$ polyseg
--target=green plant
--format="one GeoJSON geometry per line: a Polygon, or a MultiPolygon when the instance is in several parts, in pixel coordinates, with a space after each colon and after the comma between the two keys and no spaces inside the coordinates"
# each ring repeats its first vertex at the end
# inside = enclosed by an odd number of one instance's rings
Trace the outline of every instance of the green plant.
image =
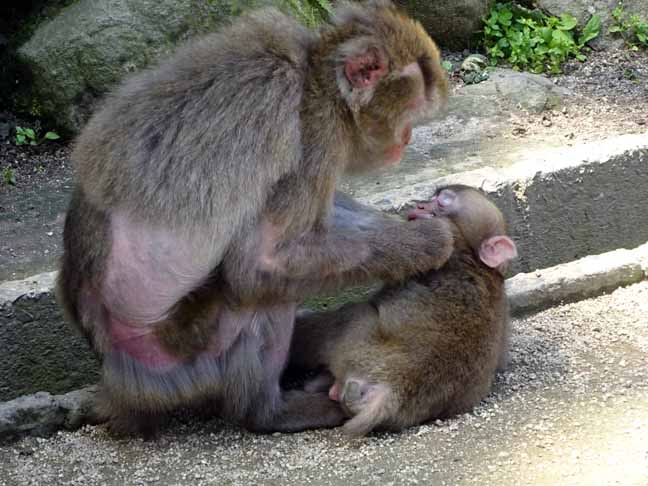
{"type": "Polygon", "coordinates": [[[11,185],[15,185],[16,183],[16,177],[14,169],[10,167],[5,167],[2,171],[2,180],[3,180],[5,184],[11,185]]]}
{"type": "Polygon", "coordinates": [[[46,132],[42,138],[38,138],[35,130],[31,128],[23,128],[16,125],[16,132],[15,141],[16,145],[23,145],[25,144],[36,145],[40,143],[45,140],[56,140],[61,137],[55,132],[51,131],[46,132]]]}
{"type": "Polygon", "coordinates": [[[624,10],[623,3],[621,1],[612,11],[613,24],[609,27],[609,32],[615,34],[622,36],[628,45],[634,50],[638,50],[637,42],[645,47],[648,47],[648,22],[642,19],[636,14],[628,16],[624,10]]]}
{"type": "Polygon", "coordinates": [[[329,0],[282,0],[282,2],[287,9],[289,11],[302,23],[309,27],[315,27],[324,21],[332,11],[332,7],[329,0]]]}
{"type": "Polygon", "coordinates": [[[601,21],[599,15],[593,15],[577,37],[576,33],[577,21],[572,15],[565,13],[558,17],[547,16],[537,11],[531,11],[509,3],[496,3],[484,21],[484,45],[493,65],[501,61],[509,62],[515,70],[529,70],[537,73],[547,71],[559,74],[562,65],[568,58],[574,57],[582,61],[586,59],[582,52],[586,44],[597,36],[600,31],[601,21]]]}

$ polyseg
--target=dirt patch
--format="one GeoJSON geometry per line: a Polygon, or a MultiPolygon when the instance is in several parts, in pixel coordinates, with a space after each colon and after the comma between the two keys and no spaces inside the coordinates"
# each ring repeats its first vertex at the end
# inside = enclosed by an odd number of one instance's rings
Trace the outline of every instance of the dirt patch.
{"type": "MultiPolygon", "coordinates": [[[[585,62],[572,61],[565,66],[565,74],[550,78],[558,85],[572,90],[575,95],[563,108],[538,114],[519,111],[510,113],[510,129],[497,136],[533,146],[537,142],[570,145],[628,133],[648,133],[648,50],[633,52],[624,48],[611,48],[604,51],[592,51],[585,62]]],[[[61,237],[64,214],[72,187],[71,165],[69,159],[70,149],[63,143],[48,143],[35,147],[27,146],[15,147],[11,136],[0,134],[0,171],[8,167],[15,171],[16,185],[8,185],[0,178],[0,280],[23,278],[32,274],[54,269],[61,250],[61,237]]],[[[453,78],[454,89],[460,89],[462,81],[453,78]]],[[[449,54],[450,59],[459,60],[461,55],[449,54]]],[[[475,148],[465,147],[467,152],[475,148]]]]}
{"type": "Polygon", "coordinates": [[[622,48],[611,48],[604,51],[592,51],[586,62],[570,61],[564,68],[565,73],[552,78],[556,85],[567,88],[575,93],[575,99],[561,110],[521,116],[512,115],[511,136],[520,138],[531,137],[564,138],[566,145],[577,140],[581,142],[591,141],[615,135],[634,133],[643,133],[648,131],[648,50],[635,52],[622,48]]]}
{"type": "Polygon", "coordinates": [[[62,232],[64,216],[72,186],[72,172],[69,159],[70,150],[65,144],[52,142],[36,146],[15,146],[11,140],[5,140],[0,143],[0,173],[5,170],[11,170],[15,177],[15,185],[8,184],[3,177],[0,181],[0,280],[14,280],[45,271],[53,270],[61,250],[62,232]]]}

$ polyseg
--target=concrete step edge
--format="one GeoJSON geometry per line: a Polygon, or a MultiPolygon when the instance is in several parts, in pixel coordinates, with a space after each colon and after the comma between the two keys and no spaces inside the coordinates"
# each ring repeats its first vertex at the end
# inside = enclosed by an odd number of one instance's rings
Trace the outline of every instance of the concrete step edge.
{"type": "MultiPolygon", "coordinates": [[[[529,273],[522,273],[507,279],[506,284],[513,316],[542,310],[555,305],[593,297],[648,278],[648,242],[634,249],[621,249],[598,255],[593,255],[571,262],[529,273]]],[[[20,397],[0,403],[0,442],[14,439],[24,435],[47,436],[61,429],[76,429],[92,421],[90,410],[96,387],[92,386],[60,395],[41,392],[20,397]]],[[[0,294],[5,300],[35,297],[51,291],[54,271],[17,282],[8,288],[0,288],[0,294]]]]}

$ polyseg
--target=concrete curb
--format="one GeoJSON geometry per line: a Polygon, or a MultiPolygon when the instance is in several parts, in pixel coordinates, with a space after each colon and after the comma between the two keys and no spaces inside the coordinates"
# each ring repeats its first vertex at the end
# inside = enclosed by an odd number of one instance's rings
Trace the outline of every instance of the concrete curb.
{"type": "MultiPolygon", "coordinates": [[[[530,273],[520,274],[508,279],[506,283],[513,316],[541,310],[565,302],[570,302],[592,297],[611,291],[619,287],[636,283],[648,277],[648,243],[631,250],[622,249],[595,256],[589,256],[579,260],[530,273]]],[[[42,392],[0,403],[0,442],[26,435],[47,436],[62,428],[75,429],[93,420],[89,410],[97,388],[90,387],[57,396],[42,392]]],[[[29,283],[22,282],[23,288],[46,290],[36,281],[29,283]]],[[[17,293],[12,294],[5,288],[0,293],[5,297],[10,294],[15,297],[17,293]]],[[[44,281],[51,281],[51,275],[43,274],[44,281]]]]}
{"type": "Polygon", "coordinates": [[[98,378],[98,364],[96,358],[80,335],[66,323],[54,296],[54,286],[56,271],[32,276],[28,279],[0,283],[0,402],[43,390],[53,393],[64,393],[96,382],[98,378]]]}
{"type": "Polygon", "coordinates": [[[522,315],[564,303],[577,301],[597,296],[620,287],[636,283],[648,277],[648,243],[631,250],[621,249],[599,255],[588,256],[582,259],[529,273],[520,273],[506,280],[506,284],[512,315],[522,315]]]}

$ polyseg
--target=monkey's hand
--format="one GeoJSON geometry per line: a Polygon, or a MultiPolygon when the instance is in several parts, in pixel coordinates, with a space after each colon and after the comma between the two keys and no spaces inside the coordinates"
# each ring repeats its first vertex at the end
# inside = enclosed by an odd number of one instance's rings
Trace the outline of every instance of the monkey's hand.
{"type": "Polygon", "coordinates": [[[446,219],[440,218],[433,219],[420,219],[408,222],[399,221],[399,224],[384,224],[379,227],[381,233],[375,235],[376,240],[372,246],[372,260],[376,266],[382,263],[384,270],[379,278],[391,280],[401,280],[411,275],[441,268],[446,262],[453,251],[454,239],[450,223],[446,219]]]}

